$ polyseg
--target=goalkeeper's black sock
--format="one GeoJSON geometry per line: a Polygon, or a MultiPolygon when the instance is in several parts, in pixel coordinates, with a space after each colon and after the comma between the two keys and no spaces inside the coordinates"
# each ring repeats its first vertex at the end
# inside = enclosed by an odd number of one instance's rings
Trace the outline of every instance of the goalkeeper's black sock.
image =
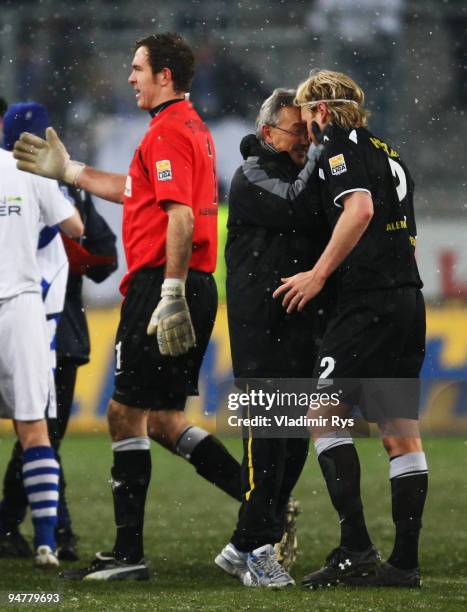
{"type": "Polygon", "coordinates": [[[237,500],[241,502],[241,467],[237,460],[231,455],[223,444],[215,437],[199,427],[191,426],[184,431],[177,442],[175,447],[176,453],[188,460],[195,468],[198,474],[212,483],[237,500]]]}
{"type": "Polygon", "coordinates": [[[428,471],[424,452],[414,452],[392,458],[390,464],[390,471],[392,498],[392,511],[396,532],[394,547],[388,561],[392,565],[401,569],[412,569],[418,567],[418,547],[419,535],[422,524],[422,516],[428,488],[428,471]]]}
{"type": "Polygon", "coordinates": [[[111,472],[112,476],[112,489],[117,533],[113,553],[117,559],[136,564],[144,556],[143,539],[144,516],[146,495],[150,480],[151,472],[150,440],[146,437],[135,437],[117,442],[112,445],[114,460],[111,472]]]}
{"type": "MultiPolygon", "coordinates": [[[[319,453],[318,458],[332,502],[340,517],[341,537],[340,545],[352,550],[359,551],[366,550],[372,544],[366,527],[360,493],[360,468],[359,459],[353,443],[344,442],[336,443],[326,439],[319,439],[318,443],[328,448],[319,453]]],[[[315,447],[320,448],[315,441],[315,447]]]]}

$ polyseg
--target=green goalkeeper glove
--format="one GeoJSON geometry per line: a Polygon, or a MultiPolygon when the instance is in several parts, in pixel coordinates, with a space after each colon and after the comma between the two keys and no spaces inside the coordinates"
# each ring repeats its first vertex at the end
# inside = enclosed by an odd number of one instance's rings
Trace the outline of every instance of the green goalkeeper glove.
{"type": "Polygon", "coordinates": [[[147,335],[153,335],[157,333],[157,340],[159,348],[161,354],[175,357],[183,354],[196,345],[196,339],[187,302],[185,296],[185,286],[183,281],[176,279],[166,279],[162,285],[161,294],[161,299],[153,313],[147,328],[147,335]]]}
{"type": "Polygon", "coordinates": [[[53,128],[49,126],[46,130],[46,140],[27,132],[22,133],[19,140],[14,144],[13,155],[17,162],[17,168],[21,170],[49,178],[55,179],[76,186],[78,177],[86,165],[76,161],[72,161],[64,145],[53,128]]]}

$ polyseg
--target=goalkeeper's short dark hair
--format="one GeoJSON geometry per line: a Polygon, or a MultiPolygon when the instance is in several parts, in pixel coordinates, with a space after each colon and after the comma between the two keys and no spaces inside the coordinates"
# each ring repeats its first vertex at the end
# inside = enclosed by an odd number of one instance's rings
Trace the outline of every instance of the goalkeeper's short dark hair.
{"type": "Polygon", "coordinates": [[[175,33],[168,32],[149,36],[137,41],[135,45],[135,51],[142,46],[148,48],[149,60],[153,74],[155,74],[165,68],[169,68],[172,73],[172,77],[175,91],[180,92],[188,92],[194,75],[194,56],[192,50],[182,37],[175,33]]]}

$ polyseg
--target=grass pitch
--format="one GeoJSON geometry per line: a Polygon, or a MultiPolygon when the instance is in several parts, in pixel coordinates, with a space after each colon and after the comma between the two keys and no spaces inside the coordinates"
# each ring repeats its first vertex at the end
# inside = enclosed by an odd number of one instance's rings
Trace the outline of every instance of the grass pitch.
{"type": "MultiPolygon", "coordinates": [[[[24,610],[28,605],[6,605],[6,595],[10,592],[60,592],[60,605],[39,605],[36,609],[49,610],[189,610],[220,611],[241,610],[386,612],[424,610],[458,611],[467,609],[467,521],[467,442],[460,438],[426,440],[425,446],[430,468],[430,485],[421,543],[421,562],[424,586],[418,590],[333,588],[314,592],[304,591],[297,587],[282,592],[245,588],[214,565],[213,559],[229,539],[236,519],[237,503],[199,477],[190,465],[159,447],[153,446],[153,478],[148,496],[145,533],[146,555],[151,564],[152,578],[147,582],[71,583],[59,579],[55,573],[33,570],[31,561],[0,560],[0,610],[24,610]]],[[[110,550],[113,543],[113,514],[109,481],[111,449],[105,436],[68,436],[62,450],[68,484],[68,497],[76,531],[80,536],[80,553],[84,562],[91,558],[96,550],[110,550]]],[[[309,459],[296,491],[296,497],[301,501],[303,512],[299,519],[300,558],[291,572],[298,582],[304,574],[321,566],[326,554],[337,544],[338,522],[328,499],[314,452],[309,459]]],[[[370,534],[385,557],[391,550],[393,532],[391,518],[387,460],[378,439],[357,441],[362,467],[362,490],[370,534]]],[[[5,466],[13,441],[10,436],[0,441],[0,466],[5,466]]],[[[241,449],[239,441],[227,441],[229,448],[239,458],[241,449]]],[[[28,535],[32,533],[29,517],[22,531],[28,535]]]]}

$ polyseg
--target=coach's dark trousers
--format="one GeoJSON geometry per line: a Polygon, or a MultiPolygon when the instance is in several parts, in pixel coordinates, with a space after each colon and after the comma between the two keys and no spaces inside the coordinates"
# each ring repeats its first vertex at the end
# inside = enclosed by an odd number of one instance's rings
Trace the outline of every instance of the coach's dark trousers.
{"type": "Polygon", "coordinates": [[[251,551],[266,544],[274,544],[280,541],[284,532],[286,508],[289,497],[301,473],[308,454],[309,438],[292,438],[288,439],[249,437],[244,440],[244,455],[242,465],[242,502],[239,512],[237,526],[231,539],[232,544],[239,550],[244,552],[251,551]]]}

